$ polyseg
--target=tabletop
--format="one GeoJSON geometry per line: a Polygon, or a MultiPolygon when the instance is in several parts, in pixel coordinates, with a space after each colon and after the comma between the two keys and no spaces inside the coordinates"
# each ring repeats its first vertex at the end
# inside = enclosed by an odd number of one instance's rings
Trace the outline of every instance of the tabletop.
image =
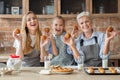
{"type": "Polygon", "coordinates": [[[39,74],[39,71],[43,69],[43,67],[23,67],[19,73],[10,75],[6,75],[0,76],[0,80],[119,80],[120,76],[120,75],[89,75],[87,74],[83,71],[74,70],[74,72],[70,74],[48,74],[44,75],[46,74],[42,75],[44,74],[39,74]]]}

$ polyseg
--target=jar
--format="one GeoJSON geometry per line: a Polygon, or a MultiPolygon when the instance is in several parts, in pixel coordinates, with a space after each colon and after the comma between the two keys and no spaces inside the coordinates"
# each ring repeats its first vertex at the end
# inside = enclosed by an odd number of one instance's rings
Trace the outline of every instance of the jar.
{"type": "Polygon", "coordinates": [[[108,66],[108,59],[102,59],[102,66],[103,68],[107,68],[108,66]]]}
{"type": "Polygon", "coordinates": [[[83,70],[84,64],[84,57],[85,56],[81,55],[77,57],[76,62],[77,60],[78,70],[83,70]]]}
{"type": "Polygon", "coordinates": [[[44,59],[44,68],[46,69],[50,69],[50,56],[45,56],[44,59]]]}
{"type": "Polygon", "coordinates": [[[13,54],[11,55],[10,55],[8,60],[7,63],[7,67],[12,69],[15,70],[19,71],[21,67],[21,62],[22,62],[20,58],[21,57],[14,54],[13,54]]]}

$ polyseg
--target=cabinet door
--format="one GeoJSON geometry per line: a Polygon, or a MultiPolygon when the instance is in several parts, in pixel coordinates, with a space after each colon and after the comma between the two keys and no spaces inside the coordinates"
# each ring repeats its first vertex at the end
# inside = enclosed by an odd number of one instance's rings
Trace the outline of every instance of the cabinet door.
{"type": "Polygon", "coordinates": [[[88,6],[86,5],[88,0],[58,0],[58,15],[61,15],[65,17],[75,17],[76,15],[77,14],[81,12],[86,10],[88,6]]]}
{"type": "Polygon", "coordinates": [[[56,1],[58,0],[29,0],[29,2],[28,7],[29,5],[28,10],[31,11],[32,11],[37,14],[38,17],[43,18],[50,18],[57,14],[56,10],[56,6],[55,8],[57,2],[56,1]]]}
{"type": "Polygon", "coordinates": [[[91,0],[91,6],[90,10],[91,8],[91,12],[93,15],[100,16],[106,16],[104,15],[109,16],[119,16],[117,15],[119,12],[119,0],[91,0]]]}
{"type": "Polygon", "coordinates": [[[23,6],[24,8],[23,4],[23,0],[0,0],[0,18],[20,18],[21,16],[22,13],[23,15],[23,6]]]}

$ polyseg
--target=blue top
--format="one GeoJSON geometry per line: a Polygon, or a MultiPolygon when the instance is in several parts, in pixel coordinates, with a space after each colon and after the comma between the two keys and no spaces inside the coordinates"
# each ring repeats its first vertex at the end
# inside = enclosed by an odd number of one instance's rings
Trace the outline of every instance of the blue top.
{"type": "MultiPolygon", "coordinates": [[[[53,57],[51,60],[51,65],[55,65],[66,66],[71,65],[75,62],[74,61],[73,55],[67,53],[67,49],[65,48],[67,48],[65,43],[63,42],[63,38],[65,34],[65,32],[63,32],[60,36],[54,35],[53,35],[55,43],[58,53],[59,54],[55,56],[54,54],[53,57]]],[[[52,48],[51,44],[50,43],[49,49],[49,53],[52,53],[53,55],[52,48]]]]}
{"type": "MultiPolygon", "coordinates": [[[[88,39],[85,38],[83,34],[82,34],[75,40],[76,46],[76,47],[78,51],[81,55],[84,55],[83,51],[81,50],[80,41],[82,38],[84,41],[83,46],[92,45],[92,44],[96,44],[94,37],[97,37],[98,42],[100,49],[100,50],[99,54],[100,58],[108,58],[110,54],[110,51],[107,55],[103,55],[102,50],[103,52],[105,38],[105,34],[101,32],[93,32],[91,37],[88,39]]],[[[72,54],[72,52],[69,48],[68,46],[67,51],[69,54],[72,54]]]]}
{"type": "MultiPolygon", "coordinates": [[[[63,41],[63,38],[65,34],[65,32],[63,32],[60,36],[54,35],[56,34],[52,34],[54,39],[54,40],[58,38],[58,37],[62,40],[60,41],[63,41]]],[[[49,44],[47,46],[48,52],[51,54],[53,54],[52,50],[52,46],[50,41],[49,44]]],[[[59,49],[56,45],[57,51],[59,51],[59,49]]],[[[67,53],[67,48],[66,51],[67,53]]],[[[55,42],[56,42],[56,41],[55,40],[55,42]]]]}

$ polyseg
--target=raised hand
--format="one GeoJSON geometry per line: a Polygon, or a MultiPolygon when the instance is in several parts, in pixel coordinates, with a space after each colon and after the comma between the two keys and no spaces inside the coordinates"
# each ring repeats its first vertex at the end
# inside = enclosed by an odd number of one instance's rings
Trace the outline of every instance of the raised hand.
{"type": "Polygon", "coordinates": [[[13,38],[14,38],[19,41],[23,40],[22,39],[20,32],[18,29],[15,29],[13,32],[13,38]]]}
{"type": "Polygon", "coordinates": [[[106,35],[105,39],[109,41],[114,38],[117,34],[117,32],[115,30],[111,31],[110,32],[107,28],[106,33],[106,35]]]}
{"type": "Polygon", "coordinates": [[[45,47],[48,43],[49,42],[47,36],[46,35],[42,35],[41,38],[40,43],[40,47],[45,47]]]}

